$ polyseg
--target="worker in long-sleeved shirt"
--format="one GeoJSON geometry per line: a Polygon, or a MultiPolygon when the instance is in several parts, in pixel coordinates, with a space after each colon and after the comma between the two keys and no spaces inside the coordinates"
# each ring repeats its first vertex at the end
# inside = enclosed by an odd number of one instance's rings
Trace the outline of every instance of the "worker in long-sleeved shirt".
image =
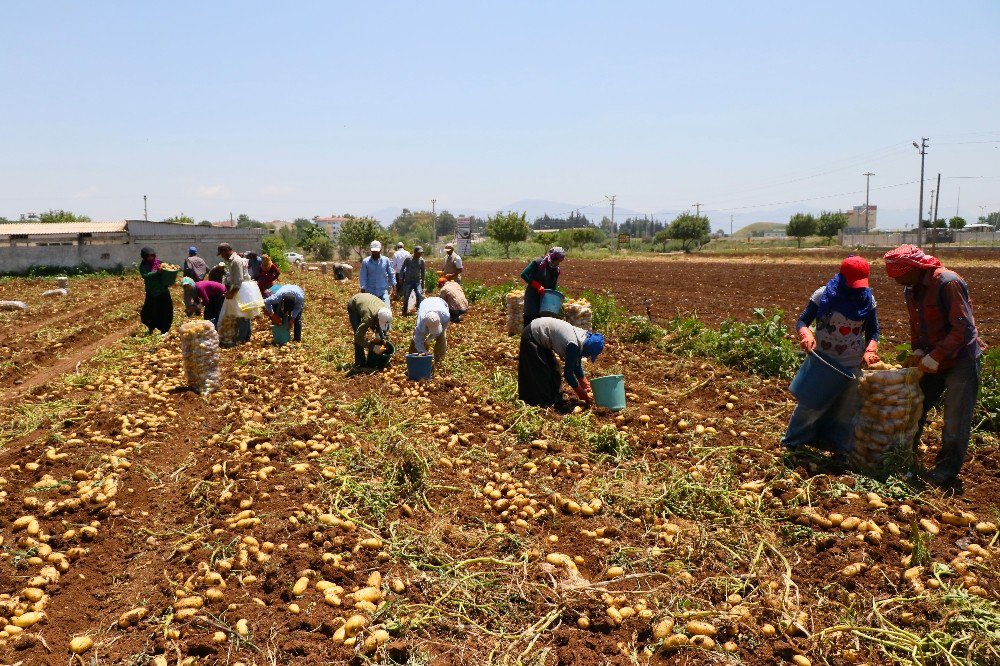
{"type": "Polygon", "coordinates": [[[544,406],[558,405],[565,402],[561,390],[561,381],[556,356],[564,360],[563,377],[580,399],[588,403],[592,402],[589,383],[582,367],[582,359],[586,357],[593,361],[604,351],[604,335],[576,327],[565,321],[550,317],[538,317],[523,329],[518,360],[518,397],[529,405],[544,406]]]}
{"type": "Polygon", "coordinates": [[[928,412],[944,398],[944,422],[941,435],[941,449],[937,455],[934,468],[926,477],[929,482],[939,485],[947,485],[955,481],[964,463],[971,434],[971,426],[979,388],[982,357],[985,346],[978,334],[967,284],[958,274],[945,268],[938,259],[911,245],[904,245],[884,254],[886,274],[904,287],[904,297],[908,308],[911,333],[910,338],[913,363],[925,373],[920,382],[924,398],[923,409],[913,447],[918,447],[928,412]]]}
{"type": "Polygon", "coordinates": [[[414,249],[413,255],[406,258],[403,263],[396,280],[403,285],[402,292],[402,312],[404,316],[408,314],[410,293],[415,293],[416,307],[417,311],[423,299],[423,286],[426,276],[425,261],[422,256],[422,247],[418,245],[414,249]]]}
{"type": "MultiPolygon", "coordinates": [[[[235,298],[243,283],[250,280],[248,264],[247,260],[234,251],[229,243],[220,243],[217,249],[217,254],[222,257],[226,265],[227,273],[226,281],[227,291],[225,296],[227,300],[235,298]]],[[[241,316],[237,321],[237,329],[236,342],[248,342],[252,334],[252,320],[241,316]]]]}
{"type": "Polygon", "coordinates": [[[275,325],[293,326],[293,340],[297,342],[301,341],[301,319],[305,301],[305,295],[303,289],[298,285],[285,284],[264,300],[264,310],[275,325]]]}
{"type": "Polygon", "coordinates": [[[351,327],[354,334],[354,346],[355,366],[364,366],[366,361],[365,352],[367,344],[366,335],[369,331],[376,333],[380,342],[387,342],[392,320],[392,314],[390,309],[382,299],[372,294],[360,293],[353,296],[349,299],[346,306],[351,327]]]}
{"type": "Polygon", "coordinates": [[[404,243],[400,240],[397,244],[391,260],[392,269],[396,276],[396,281],[395,298],[400,298],[403,286],[403,281],[401,277],[402,268],[405,260],[411,257],[410,252],[406,251],[404,243]]]}
{"type": "Polygon", "coordinates": [[[371,242],[370,249],[371,254],[362,261],[359,271],[360,288],[363,293],[371,294],[383,299],[385,305],[390,306],[389,290],[396,285],[396,277],[389,259],[381,255],[382,245],[378,240],[371,242]]]}
{"type": "Polygon", "coordinates": [[[428,341],[434,340],[434,362],[436,366],[442,362],[447,351],[447,328],[450,323],[450,316],[447,302],[439,297],[428,297],[422,301],[417,313],[417,319],[410,348],[410,353],[428,354],[428,341]]]}
{"type": "Polygon", "coordinates": [[[523,326],[527,327],[540,313],[541,298],[547,289],[555,290],[558,284],[558,280],[561,270],[560,266],[566,256],[565,251],[560,247],[553,247],[545,255],[530,262],[521,273],[521,277],[526,284],[523,313],[523,326]]]}

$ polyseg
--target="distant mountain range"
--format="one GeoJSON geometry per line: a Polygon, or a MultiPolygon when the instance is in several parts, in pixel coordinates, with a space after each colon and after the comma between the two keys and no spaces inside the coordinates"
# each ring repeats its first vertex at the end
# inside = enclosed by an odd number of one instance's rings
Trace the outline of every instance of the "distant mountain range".
{"type": "MultiPolygon", "coordinates": [[[[496,209],[474,208],[461,209],[443,205],[438,210],[447,210],[455,215],[473,215],[484,219],[500,211],[526,212],[529,223],[546,214],[556,218],[565,218],[572,212],[578,212],[598,224],[603,216],[611,217],[611,205],[581,205],[564,202],[536,199],[522,199],[496,209]]],[[[751,224],[763,222],[785,224],[793,214],[800,212],[819,214],[822,209],[808,206],[786,206],[772,209],[746,210],[729,212],[723,211],[703,210],[703,214],[709,217],[713,231],[720,230],[728,234],[731,230],[736,231],[751,224]],[[730,215],[732,215],[732,227],[730,227],[730,215]]],[[[878,209],[877,226],[880,230],[900,229],[915,226],[915,211],[902,209],[878,209]]],[[[645,215],[667,222],[683,211],[662,209],[651,213],[620,206],[615,206],[615,218],[618,223],[630,217],[641,217],[645,215]]],[[[398,206],[390,206],[366,213],[387,227],[404,209],[398,206]]]]}

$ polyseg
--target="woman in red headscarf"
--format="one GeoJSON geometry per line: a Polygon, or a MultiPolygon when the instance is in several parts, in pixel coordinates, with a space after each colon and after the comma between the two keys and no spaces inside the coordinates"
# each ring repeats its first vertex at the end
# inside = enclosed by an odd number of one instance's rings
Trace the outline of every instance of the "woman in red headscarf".
{"type": "Polygon", "coordinates": [[[971,433],[971,424],[980,382],[981,358],[985,345],[980,338],[975,324],[968,286],[958,274],[945,268],[939,260],[913,245],[902,245],[884,255],[886,274],[904,287],[904,296],[909,314],[911,351],[910,362],[925,373],[920,383],[924,396],[924,405],[916,437],[913,443],[915,449],[919,444],[927,413],[943,399],[944,409],[941,448],[936,457],[935,468],[925,477],[932,483],[945,486],[956,480],[964,462],[971,433]]]}
{"type": "MultiPolygon", "coordinates": [[[[823,362],[835,366],[845,374],[857,374],[862,364],[870,365],[878,362],[878,320],[875,300],[869,286],[870,264],[860,256],[850,255],[841,263],[839,271],[828,283],[814,292],[796,324],[802,349],[809,354],[817,354],[823,362]],[[810,327],[815,321],[815,334],[810,327]]],[[[831,450],[839,463],[844,463],[851,447],[855,419],[861,407],[856,382],[849,382],[841,392],[824,405],[803,404],[809,400],[802,396],[790,419],[782,444],[792,451],[804,445],[812,445],[831,450]]]]}

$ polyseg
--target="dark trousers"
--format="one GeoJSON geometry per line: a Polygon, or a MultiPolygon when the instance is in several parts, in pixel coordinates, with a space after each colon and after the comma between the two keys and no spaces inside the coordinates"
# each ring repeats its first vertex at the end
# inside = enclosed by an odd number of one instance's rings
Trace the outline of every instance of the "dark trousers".
{"type": "Polygon", "coordinates": [[[541,297],[534,288],[529,285],[525,290],[524,298],[523,321],[524,327],[527,327],[533,320],[538,318],[540,314],[540,309],[541,297]]]}
{"type": "Polygon", "coordinates": [[[299,316],[291,320],[293,332],[293,340],[297,342],[301,341],[302,318],[301,313],[299,316]]]}
{"type": "Polygon", "coordinates": [[[218,326],[218,319],[225,301],[225,294],[218,294],[218,295],[211,297],[208,303],[205,307],[204,314],[204,319],[211,321],[214,325],[218,326]]]}
{"type": "Polygon", "coordinates": [[[162,333],[166,333],[171,329],[173,318],[173,303],[169,291],[155,296],[146,295],[141,311],[140,316],[141,321],[151,332],[155,329],[159,329],[162,333]]]}
{"type": "Polygon", "coordinates": [[[943,399],[944,419],[941,448],[936,457],[935,469],[950,479],[957,476],[961,470],[967,453],[971,432],[972,421],[979,388],[982,359],[963,356],[954,367],[931,374],[925,374],[920,382],[924,397],[923,409],[913,447],[918,447],[928,412],[943,399]]]}
{"type": "Polygon", "coordinates": [[[562,379],[557,358],[553,352],[537,344],[526,327],[521,338],[518,360],[518,397],[527,404],[538,406],[551,406],[563,401],[561,386],[562,379]]]}
{"type": "MultiPolygon", "coordinates": [[[[356,366],[364,366],[366,362],[365,348],[362,346],[354,345],[354,362],[356,366]]],[[[356,314],[353,310],[348,309],[349,321],[351,326],[352,332],[356,333],[361,323],[360,316],[356,314]]]]}

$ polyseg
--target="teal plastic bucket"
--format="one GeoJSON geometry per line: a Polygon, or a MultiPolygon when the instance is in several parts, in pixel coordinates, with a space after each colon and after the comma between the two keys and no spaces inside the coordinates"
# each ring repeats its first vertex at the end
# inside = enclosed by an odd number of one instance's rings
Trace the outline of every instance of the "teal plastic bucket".
{"type": "Polygon", "coordinates": [[[790,387],[790,391],[801,404],[812,409],[822,409],[830,405],[847,387],[852,381],[856,381],[852,372],[831,359],[822,356],[817,352],[810,353],[792,381],[790,387]]]}
{"type": "Polygon", "coordinates": [[[626,400],[623,375],[609,375],[590,380],[594,400],[597,406],[604,407],[616,411],[624,409],[626,405],[626,400]]]}
{"type": "Polygon", "coordinates": [[[272,325],[271,327],[274,343],[279,346],[282,346],[290,342],[291,337],[291,332],[288,326],[282,325],[272,325]]]}
{"type": "Polygon", "coordinates": [[[556,290],[546,289],[544,294],[541,298],[539,311],[542,316],[552,316],[557,317],[561,315],[563,302],[565,297],[562,293],[556,290]]]}
{"type": "Polygon", "coordinates": [[[407,372],[407,378],[412,381],[418,381],[431,378],[433,366],[433,355],[424,355],[413,353],[406,354],[407,372]]]}

